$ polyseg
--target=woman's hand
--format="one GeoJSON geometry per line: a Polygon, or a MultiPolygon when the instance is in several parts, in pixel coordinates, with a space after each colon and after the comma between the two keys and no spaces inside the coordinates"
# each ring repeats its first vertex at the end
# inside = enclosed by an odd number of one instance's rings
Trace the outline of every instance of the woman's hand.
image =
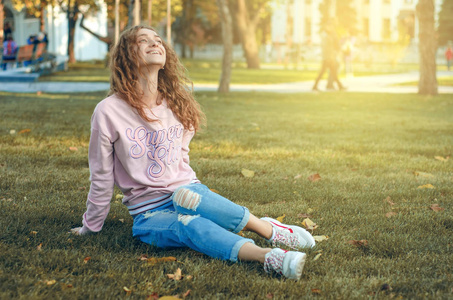
{"type": "Polygon", "coordinates": [[[82,227],[75,227],[77,228],[72,228],[70,232],[71,233],[76,235],[80,235],[84,234],[82,233],[81,232],[82,227]]]}

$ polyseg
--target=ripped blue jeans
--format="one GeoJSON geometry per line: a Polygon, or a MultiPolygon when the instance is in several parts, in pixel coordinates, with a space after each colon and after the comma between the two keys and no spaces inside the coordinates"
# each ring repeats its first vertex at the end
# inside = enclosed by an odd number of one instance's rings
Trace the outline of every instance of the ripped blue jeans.
{"type": "Polygon", "coordinates": [[[192,183],[178,188],[172,195],[172,203],[166,207],[160,208],[140,214],[134,217],[133,236],[137,237],[143,242],[163,248],[172,247],[187,247],[212,257],[224,260],[237,261],[239,249],[247,242],[255,243],[253,240],[244,238],[236,234],[243,229],[248,222],[250,214],[247,208],[238,205],[212,191],[204,185],[199,183],[192,183]]]}

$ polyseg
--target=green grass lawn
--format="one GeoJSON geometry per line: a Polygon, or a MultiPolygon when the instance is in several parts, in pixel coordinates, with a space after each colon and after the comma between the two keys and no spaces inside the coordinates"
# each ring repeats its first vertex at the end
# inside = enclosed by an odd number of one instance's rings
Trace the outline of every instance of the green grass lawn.
{"type": "MultiPolygon", "coordinates": [[[[445,76],[437,78],[438,84],[438,86],[453,86],[453,75],[451,76],[445,76]]],[[[399,84],[397,85],[404,86],[416,86],[418,85],[418,81],[415,81],[411,82],[407,82],[399,84]]]]}
{"type": "MultiPolygon", "coordinates": [[[[308,62],[300,63],[296,66],[289,64],[286,68],[282,65],[274,64],[262,64],[262,69],[247,69],[245,63],[239,62],[234,62],[231,78],[231,84],[273,84],[315,80],[321,63],[314,62],[310,63],[308,62]]],[[[79,62],[74,64],[69,64],[69,70],[65,72],[59,72],[46,76],[41,76],[38,80],[45,81],[109,82],[109,71],[103,62],[92,63],[90,62],[79,62]]],[[[218,84],[221,72],[221,61],[198,60],[192,59],[184,59],[183,62],[187,70],[187,74],[195,84],[200,83],[207,83],[218,84]]],[[[364,76],[380,74],[404,72],[415,69],[413,65],[401,65],[377,64],[370,66],[366,66],[362,64],[355,64],[354,76],[364,76]]],[[[343,76],[342,70],[339,77],[343,76]]]]}
{"type": "MultiPolygon", "coordinates": [[[[234,201],[249,208],[254,215],[277,217],[285,215],[284,223],[301,224],[306,215],[319,226],[312,234],[330,237],[307,251],[308,259],[301,280],[297,282],[266,274],[259,263],[232,263],[215,260],[187,249],[160,250],[137,241],[131,235],[132,219],[115,195],[102,233],[82,237],[69,234],[70,227],[80,226],[89,185],[87,155],[90,131],[89,124],[93,107],[104,97],[103,93],[65,95],[0,93],[0,215],[0,299],[145,299],[149,296],[182,295],[190,291],[187,299],[213,298],[290,299],[326,298],[333,299],[448,299],[453,297],[453,117],[453,101],[451,96],[424,97],[415,95],[334,93],[308,94],[235,93],[223,96],[212,93],[196,94],[208,117],[208,127],[194,139],[191,145],[191,164],[202,182],[234,201]],[[137,258],[174,256],[178,261],[150,264],[137,258]],[[179,281],[168,280],[166,274],[175,273],[178,267],[187,278],[179,281]],[[255,177],[245,179],[241,174],[242,169],[254,170],[255,177]],[[314,183],[307,178],[316,172],[322,178],[314,183]],[[434,203],[444,210],[438,211],[429,209],[434,203]],[[359,240],[367,240],[364,246],[352,245],[359,240]],[[434,188],[422,188],[428,184],[434,188]]],[[[254,234],[244,233],[264,247],[266,243],[254,234]]]]}

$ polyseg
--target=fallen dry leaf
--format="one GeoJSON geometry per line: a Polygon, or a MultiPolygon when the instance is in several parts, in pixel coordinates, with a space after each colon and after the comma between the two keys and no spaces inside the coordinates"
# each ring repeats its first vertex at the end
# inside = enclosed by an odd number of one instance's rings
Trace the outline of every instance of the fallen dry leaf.
{"type": "Polygon", "coordinates": [[[190,289],[188,290],[182,295],[184,299],[185,297],[186,299],[187,295],[188,297],[191,291],[190,289]]]}
{"type": "Polygon", "coordinates": [[[389,218],[398,214],[395,212],[389,212],[384,215],[388,218],[389,218]]]}
{"type": "Polygon", "coordinates": [[[147,296],[146,299],[147,300],[155,300],[159,299],[159,296],[157,292],[153,292],[153,293],[147,296]]]}
{"type": "Polygon", "coordinates": [[[125,294],[130,295],[132,291],[132,290],[125,286],[124,285],[123,290],[127,293],[125,294]]]}
{"type": "Polygon", "coordinates": [[[254,177],[255,173],[254,171],[246,169],[242,169],[242,171],[241,172],[244,177],[249,178],[250,178],[254,177]]]}
{"type": "Polygon", "coordinates": [[[147,255],[146,254],[142,254],[139,258],[136,259],[139,261],[143,261],[148,259],[147,255]]]}
{"type": "Polygon", "coordinates": [[[42,250],[42,243],[41,243],[37,246],[37,250],[40,251],[42,250]]]}
{"type": "Polygon", "coordinates": [[[24,129],[20,131],[19,130],[19,134],[30,133],[31,131],[31,129],[24,129]]]}
{"type": "Polygon", "coordinates": [[[182,272],[180,268],[178,268],[174,274],[167,274],[167,276],[169,279],[173,279],[173,280],[177,281],[181,280],[183,276],[182,273],[182,272]]]}
{"type": "Polygon", "coordinates": [[[392,206],[396,204],[392,201],[391,200],[390,196],[387,197],[387,198],[382,201],[386,202],[392,206]]]}
{"type": "Polygon", "coordinates": [[[317,173],[315,174],[313,174],[308,177],[308,180],[312,181],[310,182],[315,182],[321,179],[321,176],[317,173]]]}
{"type": "Polygon", "coordinates": [[[418,189],[434,189],[435,187],[431,184],[427,184],[419,186],[418,185],[418,189]]]}
{"type": "Polygon", "coordinates": [[[296,180],[302,177],[302,175],[300,174],[297,175],[293,178],[296,180]]]}
{"type": "Polygon", "coordinates": [[[277,217],[276,220],[277,220],[282,223],[283,223],[283,221],[286,216],[285,213],[284,215],[277,217]]]}
{"type": "Polygon", "coordinates": [[[322,254],[323,253],[318,253],[313,259],[313,261],[315,261],[319,259],[322,254]]]}
{"type": "Polygon", "coordinates": [[[31,231],[30,234],[35,235],[39,232],[36,231],[31,231]]]}
{"type": "Polygon", "coordinates": [[[267,300],[268,299],[273,299],[274,295],[275,294],[269,293],[266,295],[267,300]]]}
{"type": "Polygon", "coordinates": [[[12,129],[11,131],[10,129],[10,135],[12,135],[16,134],[16,130],[12,129]]]}
{"type": "Polygon", "coordinates": [[[366,240],[351,240],[346,243],[359,247],[367,247],[368,245],[368,241],[366,240]]]}
{"type": "Polygon", "coordinates": [[[313,236],[314,240],[317,242],[321,242],[326,240],[330,238],[329,237],[325,235],[316,235],[318,236],[313,236]]]}
{"type": "Polygon", "coordinates": [[[56,280],[49,280],[51,281],[46,281],[46,283],[48,286],[53,285],[56,283],[56,280]]]}
{"type": "Polygon", "coordinates": [[[432,204],[430,207],[430,209],[436,212],[442,211],[445,209],[441,207],[437,204],[432,204]]]}
{"type": "Polygon", "coordinates": [[[177,261],[178,260],[174,257],[160,257],[162,258],[151,257],[146,259],[148,263],[148,264],[153,265],[159,263],[175,261],[177,261]]]}
{"type": "Polygon", "coordinates": [[[89,263],[87,262],[92,258],[88,256],[89,257],[85,257],[83,263],[85,264],[89,263]]]}
{"type": "Polygon", "coordinates": [[[302,225],[307,229],[309,230],[313,230],[317,228],[318,227],[317,224],[312,221],[308,218],[307,218],[302,221],[302,225]]]}
{"type": "Polygon", "coordinates": [[[448,161],[449,160],[449,156],[445,157],[445,158],[441,156],[435,156],[434,158],[437,160],[444,162],[448,161]]]}
{"type": "Polygon", "coordinates": [[[322,291],[319,289],[312,289],[312,291],[311,289],[312,293],[317,294],[321,294],[322,291]]]}
{"type": "Polygon", "coordinates": [[[69,147],[69,150],[72,151],[78,151],[78,148],[76,147],[69,147]]]}
{"type": "Polygon", "coordinates": [[[220,194],[220,192],[218,190],[214,189],[210,189],[211,191],[215,193],[220,194]]]}

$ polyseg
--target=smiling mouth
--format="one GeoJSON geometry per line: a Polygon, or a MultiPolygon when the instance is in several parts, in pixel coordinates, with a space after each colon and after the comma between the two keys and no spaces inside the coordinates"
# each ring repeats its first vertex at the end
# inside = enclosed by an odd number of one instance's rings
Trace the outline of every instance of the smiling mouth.
{"type": "Polygon", "coordinates": [[[155,50],[147,53],[152,54],[156,54],[160,55],[162,54],[158,51],[155,50]]]}

